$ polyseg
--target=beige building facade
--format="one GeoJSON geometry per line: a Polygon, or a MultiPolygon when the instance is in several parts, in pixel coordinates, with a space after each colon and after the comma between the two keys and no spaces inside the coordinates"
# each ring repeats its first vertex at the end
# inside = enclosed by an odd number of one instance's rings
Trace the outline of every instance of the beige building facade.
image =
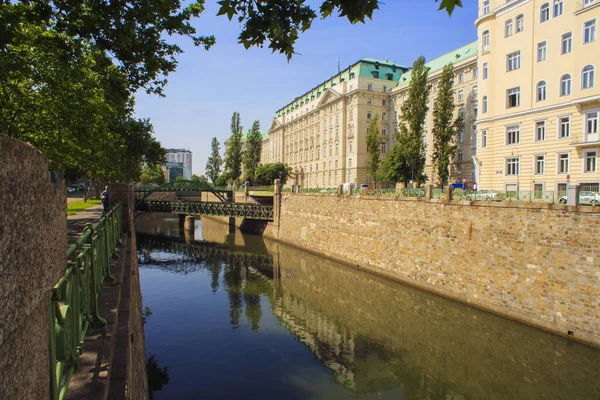
{"type": "MultiPolygon", "coordinates": [[[[430,183],[437,184],[432,161],[433,135],[433,109],[437,91],[437,83],[444,65],[454,64],[456,116],[463,112],[465,125],[457,140],[457,153],[450,167],[450,182],[476,182],[479,188],[507,191],[565,192],[568,184],[578,185],[583,189],[599,191],[600,176],[598,172],[600,109],[600,90],[596,80],[596,69],[600,67],[600,42],[597,37],[600,20],[600,0],[478,0],[479,16],[475,23],[478,40],[427,63],[431,88],[428,114],[425,121],[426,171],[430,183]]],[[[394,144],[394,135],[410,83],[410,69],[395,64],[373,59],[363,59],[278,110],[264,141],[262,162],[283,162],[292,166],[302,187],[323,188],[350,182],[358,185],[371,182],[367,170],[366,134],[372,118],[379,118],[383,159],[394,144]]]]}
{"type": "Polygon", "coordinates": [[[600,44],[597,31],[600,20],[600,2],[592,0],[479,0],[479,17],[475,23],[479,40],[479,72],[478,92],[480,108],[477,124],[479,137],[477,154],[479,187],[507,191],[534,191],[541,195],[545,191],[565,192],[568,184],[578,185],[588,190],[598,191],[599,176],[597,162],[600,145],[598,137],[598,123],[600,111],[600,89],[596,81],[596,70],[600,65],[600,44]]]}

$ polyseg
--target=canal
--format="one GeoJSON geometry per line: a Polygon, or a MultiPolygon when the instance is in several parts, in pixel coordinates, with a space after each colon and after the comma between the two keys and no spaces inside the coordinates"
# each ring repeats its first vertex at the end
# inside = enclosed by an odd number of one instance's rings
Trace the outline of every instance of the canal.
{"type": "Polygon", "coordinates": [[[516,322],[428,293],[259,237],[228,233],[228,226],[209,219],[197,220],[195,232],[179,233],[178,218],[160,214],[146,214],[137,221],[137,240],[143,303],[146,310],[145,334],[150,383],[154,399],[426,399],[430,400],[519,399],[567,399],[600,400],[600,351],[516,322]]]}

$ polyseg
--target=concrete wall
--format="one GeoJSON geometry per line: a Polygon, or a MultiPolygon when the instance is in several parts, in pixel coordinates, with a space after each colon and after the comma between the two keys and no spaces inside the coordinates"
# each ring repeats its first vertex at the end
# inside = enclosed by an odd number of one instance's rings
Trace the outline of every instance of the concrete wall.
{"type": "Polygon", "coordinates": [[[265,232],[265,236],[370,270],[415,286],[564,335],[571,330],[576,339],[600,346],[600,248],[597,243],[600,232],[600,213],[588,207],[569,208],[560,205],[508,204],[487,204],[475,205],[406,199],[284,193],[282,197],[281,217],[278,229],[273,223],[265,232]]]}
{"type": "Polygon", "coordinates": [[[65,271],[67,242],[66,225],[66,192],[63,185],[49,183],[47,159],[34,147],[0,134],[0,229],[0,399],[48,399],[49,377],[48,334],[49,291],[65,271]]]}

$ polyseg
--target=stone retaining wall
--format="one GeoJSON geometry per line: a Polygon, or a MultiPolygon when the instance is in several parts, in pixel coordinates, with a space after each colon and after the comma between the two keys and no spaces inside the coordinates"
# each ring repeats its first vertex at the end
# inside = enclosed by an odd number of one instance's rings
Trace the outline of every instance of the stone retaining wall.
{"type": "Polygon", "coordinates": [[[571,333],[577,339],[600,347],[600,248],[597,241],[600,236],[600,213],[588,207],[569,208],[561,205],[509,204],[494,204],[448,203],[415,199],[284,193],[282,197],[280,225],[270,223],[265,236],[354,265],[481,308],[564,335],[571,333]]]}

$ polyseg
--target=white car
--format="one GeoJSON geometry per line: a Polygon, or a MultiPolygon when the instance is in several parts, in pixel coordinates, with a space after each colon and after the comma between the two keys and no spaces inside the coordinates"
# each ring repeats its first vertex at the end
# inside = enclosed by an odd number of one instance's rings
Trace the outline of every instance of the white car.
{"type": "Polygon", "coordinates": [[[467,195],[466,198],[467,200],[486,201],[501,201],[506,198],[505,194],[502,192],[491,190],[479,190],[472,194],[467,195]]]}
{"type": "MultiPolygon", "coordinates": [[[[600,193],[596,193],[591,191],[579,191],[579,197],[578,204],[585,204],[589,205],[596,206],[600,205],[600,193]]],[[[560,198],[559,202],[563,204],[567,204],[567,195],[560,198]]]]}

